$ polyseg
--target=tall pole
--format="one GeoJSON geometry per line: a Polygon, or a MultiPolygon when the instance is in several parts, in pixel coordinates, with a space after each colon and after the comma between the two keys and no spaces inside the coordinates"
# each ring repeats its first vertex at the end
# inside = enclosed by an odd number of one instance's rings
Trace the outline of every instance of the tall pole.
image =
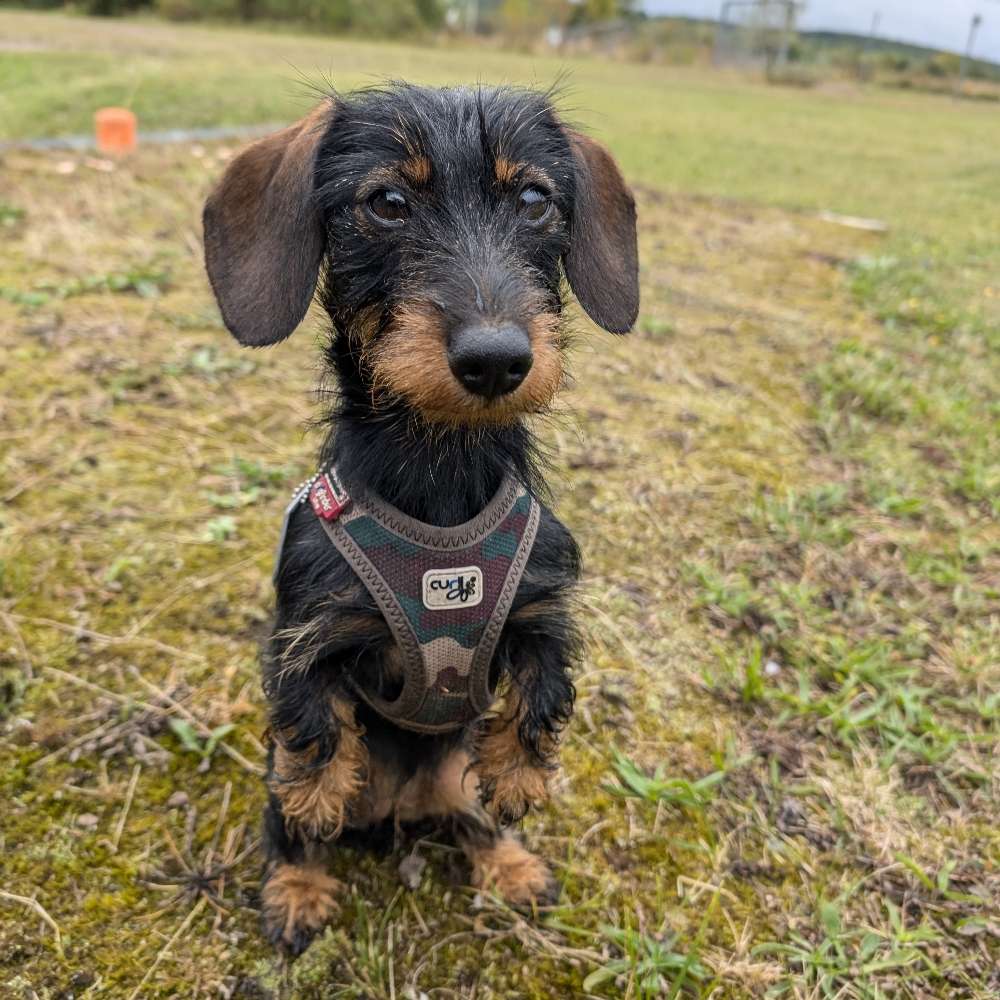
{"type": "Polygon", "coordinates": [[[777,61],[777,65],[781,67],[786,66],[791,38],[795,28],[796,8],[796,0],[786,0],[784,7],[784,15],[780,45],[777,61]]]}
{"type": "Polygon", "coordinates": [[[881,19],[881,11],[877,9],[873,13],[871,26],[869,35],[865,41],[862,52],[857,62],[856,73],[860,81],[865,82],[869,80],[873,74],[874,68],[867,57],[873,52],[878,35],[881,19]]]}
{"type": "Polygon", "coordinates": [[[971,19],[969,32],[966,49],[960,61],[960,67],[956,93],[961,94],[964,88],[964,85],[972,55],[975,39],[983,20],[981,15],[976,12],[971,19]]]}
{"type": "Polygon", "coordinates": [[[726,30],[726,26],[730,8],[732,4],[728,0],[724,0],[721,6],[714,42],[712,64],[717,67],[723,65],[723,35],[726,30]]]}

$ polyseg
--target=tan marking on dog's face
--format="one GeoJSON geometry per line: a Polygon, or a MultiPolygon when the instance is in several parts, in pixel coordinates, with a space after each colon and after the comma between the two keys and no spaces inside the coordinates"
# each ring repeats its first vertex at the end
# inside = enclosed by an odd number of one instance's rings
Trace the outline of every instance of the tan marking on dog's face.
{"type": "Polygon", "coordinates": [[[431,161],[426,155],[415,155],[401,162],[398,169],[403,178],[411,185],[415,187],[425,186],[430,182],[432,174],[431,161]]]}
{"type": "Polygon", "coordinates": [[[517,177],[524,165],[515,162],[503,156],[498,156],[495,161],[495,175],[498,182],[503,185],[511,184],[517,177]]]}
{"type": "Polygon", "coordinates": [[[339,908],[337,898],[343,889],[342,884],[319,866],[280,864],[271,872],[261,894],[263,917],[268,926],[280,930],[281,937],[288,944],[292,943],[297,933],[302,931],[315,932],[322,928],[339,908]]]}
{"type": "Polygon", "coordinates": [[[361,181],[357,190],[358,206],[359,212],[367,200],[379,190],[386,189],[413,189],[425,187],[429,184],[432,177],[432,164],[427,156],[414,152],[406,159],[395,163],[379,165],[368,172],[361,181]]]}
{"type": "Polygon", "coordinates": [[[363,350],[363,359],[370,368],[376,405],[380,391],[405,400],[430,423],[455,427],[511,424],[523,415],[545,411],[562,384],[564,373],[560,343],[560,318],[554,313],[536,313],[527,326],[533,354],[532,368],[520,386],[512,392],[491,401],[470,393],[455,379],[448,365],[446,334],[437,311],[431,306],[416,305],[402,308],[394,317],[387,332],[363,350]]]}
{"type": "Polygon", "coordinates": [[[365,306],[355,315],[350,326],[350,335],[356,342],[362,346],[374,340],[378,332],[380,317],[380,309],[376,306],[365,306]]]}
{"type": "Polygon", "coordinates": [[[310,769],[313,752],[292,755],[278,740],[275,747],[273,774],[269,782],[269,788],[279,800],[286,823],[313,839],[332,839],[339,835],[353,803],[365,785],[368,760],[367,750],[362,739],[363,731],[355,722],[354,705],[336,696],[332,703],[332,711],[340,726],[336,754],[326,765],[318,769],[310,769]]]}
{"type": "Polygon", "coordinates": [[[463,846],[472,864],[472,886],[498,892],[507,902],[517,905],[530,905],[547,900],[555,894],[556,887],[550,870],[542,860],[530,852],[511,833],[505,833],[488,846],[481,846],[472,841],[466,842],[463,846]]]}
{"type": "Polygon", "coordinates": [[[551,192],[555,186],[549,175],[542,169],[532,164],[523,162],[515,162],[503,156],[496,158],[494,171],[497,182],[504,187],[512,187],[519,181],[525,184],[535,186],[551,192]]]}

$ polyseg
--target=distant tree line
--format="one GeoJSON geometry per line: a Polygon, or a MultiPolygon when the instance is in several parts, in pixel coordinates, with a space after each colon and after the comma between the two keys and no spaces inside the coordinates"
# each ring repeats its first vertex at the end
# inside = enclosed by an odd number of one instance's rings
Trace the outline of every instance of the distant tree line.
{"type": "MultiPolygon", "coordinates": [[[[536,37],[550,28],[568,29],[582,24],[602,22],[629,15],[635,0],[82,0],[77,6],[93,16],[115,16],[150,11],[172,20],[266,21],[296,24],[332,32],[356,32],[380,36],[404,36],[449,26],[456,29],[482,33],[499,32],[536,37]]],[[[67,6],[65,0],[21,0],[20,5],[35,9],[51,9],[67,6]]]]}
{"type": "MultiPolygon", "coordinates": [[[[150,10],[172,20],[267,21],[298,24],[326,31],[356,31],[378,35],[405,35],[424,29],[435,29],[443,23],[445,10],[442,0],[82,0],[81,6],[86,13],[99,16],[118,16],[150,10]]],[[[36,9],[66,7],[64,0],[22,0],[22,5],[36,9]]]]}

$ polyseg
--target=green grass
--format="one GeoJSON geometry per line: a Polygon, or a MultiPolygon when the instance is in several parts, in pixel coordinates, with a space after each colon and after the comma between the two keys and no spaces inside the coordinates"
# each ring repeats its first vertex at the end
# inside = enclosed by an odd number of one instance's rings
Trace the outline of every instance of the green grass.
{"type": "MultiPolygon", "coordinates": [[[[199,205],[234,145],[147,147],[113,169],[80,153],[5,151],[0,206],[0,790],[1,794],[0,992],[26,996],[459,997],[994,998],[1000,985],[1000,816],[995,759],[1000,751],[1000,389],[994,171],[999,123],[994,107],[884,91],[784,90],[706,71],[575,60],[566,104],[613,147],[639,191],[644,312],[630,339],[581,329],[564,410],[541,428],[553,450],[559,511],[582,542],[587,572],[582,600],[589,638],[554,804],[526,822],[526,837],[552,861],[565,889],[557,907],[529,918],[467,888],[460,858],[438,837],[419,845],[427,866],[413,892],[399,885],[400,852],[385,858],[339,851],[333,870],[351,886],[335,924],[290,968],[279,964],[258,936],[255,906],[263,708],[255,661],[270,609],[270,559],[286,492],[312,468],[315,350],[307,331],[267,354],[241,352],[223,331],[200,266],[199,205]],[[817,208],[880,217],[891,227],[884,237],[817,220],[817,208]]],[[[94,104],[129,103],[147,128],[288,120],[309,104],[299,79],[325,72],[341,87],[391,75],[415,79],[552,81],[563,63],[486,49],[412,48],[322,38],[0,12],[0,124],[4,137],[86,132],[94,104]]]]}
{"type": "Polygon", "coordinates": [[[329,84],[344,89],[396,77],[442,84],[481,80],[550,84],[563,76],[569,109],[607,138],[634,178],[658,187],[803,208],[823,208],[874,216],[923,239],[954,234],[988,252],[993,236],[990,191],[1000,124],[995,108],[955,104],[951,99],[873,91],[815,93],[763,86],[694,70],[617,63],[452,47],[421,49],[362,41],[236,29],[176,27],[142,20],[117,23],[109,30],[105,22],[3,12],[7,35],[36,43],[41,51],[5,51],[0,80],[0,136],[17,137],[90,132],[92,110],[108,103],[133,107],[145,128],[286,121],[311,104],[311,86],[329,84]]]}

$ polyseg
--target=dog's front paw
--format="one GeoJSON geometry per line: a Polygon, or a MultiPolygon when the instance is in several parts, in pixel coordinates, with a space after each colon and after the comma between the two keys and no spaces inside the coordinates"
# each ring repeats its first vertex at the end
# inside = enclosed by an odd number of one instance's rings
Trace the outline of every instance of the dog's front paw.
{"type": "Polygon", "coordinates": [[[265,935],[275,945],[293,956],[301,954],[339,908],[337,897],[344,886],[318,866],[280,864],[270,873],[261,893],[262,916],[265,935]]]}
{"type": "Polygon", "coordinates": [[[504,826],[516,823],[523,819],[530,808],[539,806],[547,800],[549,771],[545,767],[533,766],[519,766],[507,770],[494,777],[481,781],[481,800],[488,813],[504,826]]]}
{"type": "Polygon", "coordinates": [[[559,894],[559,885],[545,862],[530,852],[514,837],[507,834],[490,847],[477,851],[473,859],[472,882],[474,886],[495,892],[511,905],[520,906],[547,905],[555,902],[559,894]]]}

